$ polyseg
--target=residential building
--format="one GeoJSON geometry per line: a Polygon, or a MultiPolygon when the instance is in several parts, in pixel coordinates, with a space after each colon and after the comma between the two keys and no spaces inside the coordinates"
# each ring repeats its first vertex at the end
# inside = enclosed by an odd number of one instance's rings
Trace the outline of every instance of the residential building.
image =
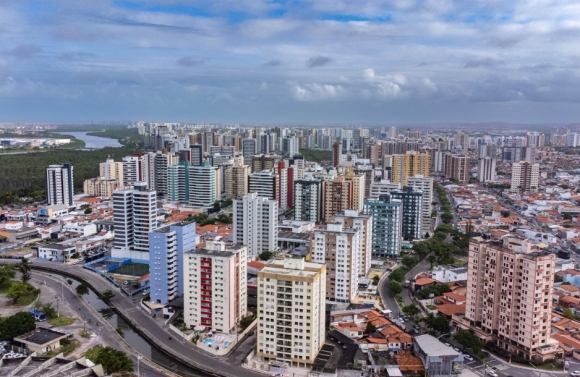
{"type": "Polygon", "coordinates": [[[482,183],[495,181],[496,175],[496,161],[494,157],[484,157],[479,159],[478,180],[482,183]]]}
{"type": "Polygon", "coordinates": [[[155,230],[149,233],[149,262],[150,300],[151,302],[165,305],[175,298],[184,294],[184,253],[196,249],[196,224],[192,222],[190,223],[181,223],[163,227],[155,230]]]}
{"type": "Polygon", "coordinates": [[[320,222],[322,217],[322,189],[323,183],[321,180],[312,178],[307,178],[294,181],[294,201],[294,219],[300,221],[320,222]]]}
{"type": "Polygon", "coordinates": [[[358,271],[359,276],[366,277],[371,268],[372,240],[373,219],[371,215],[363,213],[357,210],[347,210],[343,213],[337,214],[334,217],[334,222],[342,224],[345,228],[352,228],[360,230],[361,246],[361,254],[358,260],[359,264],[358,271]]]}
{"type": "Polygon", "coordinates": [[[467,268],[463,267],[443,266],[437,266],[432,269],[431,278],[439,282],[443,283],[447,283],[459,281],[465,281],[468,279],[467,272],[467,268]]]}
{"type": "Polygon", "coordinates": [[[402,224],[402,236],[406,239],[419,239],[423,237],[422,228],[423,213],[422,209],[423,203],[423,192],[415,191],[413,187],[406,186],[400,191],[395,191],[391,193],[392,199],[401,200],[402,204],[402,215],[403,219],[402,224]]]}
{"type": "Polygon", "coordinates": [[[117,179],[106,179],[102,177],[85,180],[83,184],[83,192],[88,195],[95,196],[111,198],[114,190],[120,187],[117,179]]]}
{"type": "Polygon", "coordinates": [[[470,157],[453,153],[445,154],[445,158],[444,175],[450,179],[455,180],[459,183],[465,183],[469,181],[470,161],[470,157]]]}
{"type": "Polygon", "coordinates": [[[454,325],[470,330],[485,342],[492,342],[506,352],[517,354],[527,359],[537,358],[541,360],[552,358],[558,349],[558,342],[550,338],[554,269],[556,262],[555,254],[538,249],[523,237],[507,236],[500,242],[484,239],[480,237],[472,237],[469,246],[467,296],[465,317],[453,315],[454,325]]]}
{"type": "Polygon", "coordinates": [[[214,239],[207,239],[205,247],[189,251],[184,254],[183,274],[185,279],[184,286],[184,322],[190,329],[200,325],[217,332],[230,333],[237,333],[239,322],[247,313],[247,288],[246,277],[247,248],[239,244],[228,243],[218,237],[214,239]]]}
{"type": "Polygon", "coordinates": [[[279,175],[272,170],[263,170],[256,173],[250,173],[248,181],[248,193],[256,193],[260,196],[275,200],[278,200],[279,196],[279,175]]]}
{"type": "Polygon", "coordinates": [[[241,147],[242,154],[244,161],[244,165],[252,166],[252,160],[253,156],[257,153],[257,143],[256,139],[248,138],[243,138],[241,144],[242,142],[241,147]]]}
{"type": "Polygon", "coordinates": [[[388,180],[382,180],[378,181],[370,183],[370,190],[368,200],[378,200],[381,195],[385,194],[389,194],[393,191],[400,190],[401,188],[401,184],[397,182],[391,182],[388,180]]]}
{"type": "Polygon", "coordinates": [[[114,212],[113,216],[115,237],[112,252],[113,257],[131,258],[136,259],[149,260],[149,233],[157,228],[157,215],[156,194],[155,190],[147,189],[147,184],[144,182],[136,182],[133,188],[124,188],[113,191],[113,204],[114,212]]]}
{"type": "Polygon", "coordinates": [[[273,251],[278,249],[278,202],[265,197],[261,197],[256,193],[250,193],[241,198],[234,199],[233,204],[233,240],[248,247],[247,255],[249,261],[254,260],[262,251],[273,251]]]}
{"type": "Polygon", "coordinates": [[[340,142],[335,142],[333,145],[333,165],[336,169],[341,163],[342,149],[342,143],[340,142]]]}
{"type": "Polygon", "coordinates": [[[108,180],[113,179],[117,179],[119,188],[124,186],[123,171],[123,162],[116,162],[112,159],[108,158],[104,163],[99,163],[99,171],[100,177],[108,180]]]}
{"type": "Polygon", "coordinates": [[[311,261],[318,263],[325,263],[327,267],[326,284],[326,299],[335,302],[350,302],[356,295],[358,287],[358,279],[360,268],[360,264],[359,260],[362,256],[362,230],[357,228],[350,228],[344,227],[342,223],[327,223],[325,226],[314,229],[311,235],[310,241],[311,261]]]}
{"type": "Polygon", "coordinates": [[[198,207],[209,207],[213,206],[214,202],[220,200],[221,196],[220,184],[221,178],[217,167],[212,166],[207,162],[203,162],[201,166],[191,166],[189,169],[189,187],[190,191],[189,200],[191,205],[198,207]]]}
{"type": "Polygon", "coordinates": [[[269,171],[273,170],[276,164],[276,160],[278,157],[274,155],[266,155],[262,154],[260,155],[256,155],[252,156],[251,167],[252,165],[252,172],[255,173],[260,172],[265,170],[269,171]]]}
{"type": "Polygon", "coordinates": [[[279,208],[285,211],[286,210],[293,206],[293,192],[294,184],[295,172],[293,167],[289,167],[286,165],[290,162],[287,160],[283,161],[280,161],[276,164],[275,171],[279,178],[278,181],[278,198],[279,208]]]}
{"type": "Polygon", "coordinates": [[[352,208],[356,210],[362,211],[364,204],[365,194],[366,178],[365,174],[356,174],[351,170],[344,176],[344,180],[353,182],[353,195],[352,208]]]}
{"type": "Polygon", "coordinates": [[[326,268],[324,264],[305,262],[303,258],[286,258],[282,263],[276,262],[268,265],[258,272],[258,330],[256,355],[267,360],[272,360],[309,365],[313,363],[325,342],[326,330],[325,322],[326,268]]]}
{"type": "Polygon", "coordinates": [[[524,161],[517,163],[512,164],[511,192],[516,193],[520,192],[524,193],[529,192],[533,192],[537,191],[538,187],[539,173],[539,164],[524,161]]]}
{"type": "Polygon", "coordinates": [[[164,150],[163,153],[156,153],[154,158],[155,182],[155,189],[159,198],[167,198],[169,190],[168,185],[168,174],[169,166],[178,164],[179,160],[178,156],[175,155],[175,153],[168,153],[164,150]]]}
{"type": "Polygon", "coordinates": [[[232,165],[227,165],[224,167],[225,171],[225,198],[240,198],[244,196],[248,193],[248,183],[250,171],[250,167],[243,164],[243,157],[234,157],[232,165]]]}
{"type": "Polygon", "coordinates": [[[48,205],[53,205],[64,204],[69,206],[73,205],[74,188],[73,171],[73,166],[69,164],[61,164],[59,165],[49,165],[46,169],[46,192],[48,205]]]}
{"type": "Polygon", "coordinates": [[[344,176],[340,176],[332,181],[324,181],[322,191],[322,221],[327,222],[331,221],[334,215],[349,209],[353,209],[354,191],[354,185],[352,181],[347,181],[344,176]]]}
{"type": "Polygon", "coordinates": [[[364,213],[371,215],[373,220],[372,225],[371,255],[378,256],[382,257],[399,255],[401,249],[402,233],[403,204],[401,200],[393,199],[389,194],[383,194],[376,200],[369,200],[365,202],[365,209],[364,213]]]}
{"type": "Polygon", "coordinates": [[[191,158],[191,166],[201,166],[204,160],[203,146],[200,144],[190,144],[191,158]]]}
{"type": "Polygon", "coordinates": [[[299,153],[299,141],[297,138],[291,137],[287,137],[289,138],[282,138],[281,141],[281,150],[285,155],[289,156],[293,156],[299,153]]]}
{"type": "Polygon", "coordinates": [[[433,186],[433,178],[416,175],[416,176],[407,178],[407,186],[412,187],[415,192],[422,192],[421,219],[421,234],[423,237],[432,230],[432,218],[433,186]]]}
{"type": "Polygon", "coordinates": [[[384,168],[391,171],[390,179],[391,181],[405,185],[408,177],[418,175],[429,176],[431,164],[431,156],[427,153],[420,153],[416,151],[409,151],[404,154],[396,154],[384,157],[384,168]]]}
{"type": "Polygon", "coordinates": [[[167,176],[168,180],[167,187],[168,188],[167,199],[170,202],[177,202],[183,204],[189,203],[190,197],[190,190],[189,186],[190,182],[189,175],[190,177],[190,164],[186,161],[181,161],[176,165],[172,165],[168,166],[168,172],[167,176]]]}

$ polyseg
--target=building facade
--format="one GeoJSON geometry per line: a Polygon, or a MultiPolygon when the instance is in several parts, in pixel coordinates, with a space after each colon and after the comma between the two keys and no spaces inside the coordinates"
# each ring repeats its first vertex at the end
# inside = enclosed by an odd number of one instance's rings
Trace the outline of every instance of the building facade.
{"type": "Polygon", "coordinates": [[[371,267],[371,259],[373,219],[371,215],[360,212],[356,210],[346,210],[346,212],[335,215],[334,222],[341,223],[346,228],[351,228],[358,229],[360,232],[361,243],[360,256],[358,259],[358,275],[365,278],[371,267]]]}
{"type": "Polygon", "coordinates": [[[116,162],[112,159],[108,158],[104,163],[99,163],[99,173],[101,178],[108,179],[117,179],[119,188],[124,186],[123,171],[123,162],[116,162]]]}
{"type": "Polygon", "coordinates": [[[234,199],[233,204],[233,238],[236,243],[242,244],[248,247],[247,255],[249,261],[254,260],[262,251],[274,251],[278,249],[278,202],[265,197],[261,197],[256,193],[249,193],[242,198],[234,199]]]}
{"type": "Polygon", "coordinates": [[[250,167],[243,164],[243,158],[239,157],[233,158],[233,164],[224,167],[225,171],[224,173],[225,177],[225,194],[226,198],[240,198],[244,196],[248,193],[248,182],[250,171],[250,167]]]}
{"type": "Polygon", "coordinates": [[[83,192],[88,195],[95,196],[111,198],[114,190],[120,187],[117,179],[106,179],[102,177],[85,180],[83,184],[83,192]]]}
{"type": "Polygon", "coordinates": [[[433,186],[433,178],[418,175],[413,177],[409,177],[407,180],[407,186],[412,187],[414,191],[422,193],[421,216],[421,236],[424,237],[427,233],[431,233],[432,229],[432,218],[433,186]]]}
{"type": "Polygon", "coordinates": [[[189,188],[190,190],[189,201],[192,206],[201,207],[212,207],[215,201],[220,200],[221,196],[220,184],[221,178],[217,167],[212,166],[207,162],[203,162],[201,166],[192,166],[189,170],[189,188]]]}
{"type": "Polygon", "coordinates": [[[74,188],[73,171],[73,166],[69,164],[61,164],[59,165],[49,165],[46,169],[46,192],[48,205],[53,205],[64,204],[69,206],[73,205],[74,188]]]}
{"type": "Polygon", "coordinates": [[[401,190],[392,192],[391,197],[396,200],[400,200],[402,203],[402,215],[403,219],[402,222],[402,234],[404,239],[419,239],[423,237],[422,231],[423,209],[422,211],[423,199],[423,193],[413,189],[413,187],[406,186],[401,190]]]}
{"type": "Polygon", "coordinates": [[[394,199],[389,194],[383,194],[376,200],[370,200],[365,202],[365,212],[373,217],[372,230],[371,253],[374,256],[398,256],[401,250],[402,236],[402,229],[403,205],[401,201],[394,199]]]}
{"type": "Polygon", "coordinates": [[[525,193],[530,192],[534,192],[538,190],[539,172],[539,164],[522,161],[522,162],[512,164],[511,193],[516,193],[520,192],[525,193]]]}
{"type": "Polygon", "coordinates": [[[478,177],[478,181],[482,183],[495,181],[496,175],[496,162],[495,157],[485,157],[479,159],[478,177]]]}
{"type": "Polygon", "coordinates": [[[469,181],[470,161],[470,157],[453,153],[445,154],[445,159],[444,174],[447,178],[455,180],[459,183],[465,183],[469,181]]]}
{"type": "Polygon", "coordinates": [[[294,219],[300,221],[320,222],[322,217],[322,181],[317,179],[301,179],[294,182],[294,219]]]}
{"type": "Polygon", "coordinates": [[[354,190],[354,186],[352,181],[347,181],[342,175],[331,181],[323,181],[322,202],[323,205],[322,210],[322,221],[327,222],[332,221],[333,216],[338,213],[344,212],[345,210],[353,208],[354,190]]]}
{"type": "Polygon", "coordinates": [[[279,175],[272,170],[263,170],[256,173],[250,173],[248,181],[248,193],[257,193],[259,196],[268,198],[274,200],[278,201],[279,197],[279,175]]]}

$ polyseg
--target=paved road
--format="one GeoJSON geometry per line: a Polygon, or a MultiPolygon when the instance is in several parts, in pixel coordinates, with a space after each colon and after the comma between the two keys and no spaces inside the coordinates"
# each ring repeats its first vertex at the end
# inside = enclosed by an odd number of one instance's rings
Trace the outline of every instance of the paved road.
{"type": "MultiPolygon", "coordinates": [[[[45,284],[53,289],[65,301],[73,308],[80,308],[79,312],[83,321],[87,321],[85,324],[88,330],[99,335],[102,342],[116,349],[123,350],[133,360],[136,371],[138,362],[137,358],[139,354],[125,342],[113,328],[107,325],[100,315],[83,299],[80,298],[69,284],[62,284],[62,280],[47,274],[43,274],[36,272],[32,272],[31,276],[34,283],[41,288],[45,284]]],[[[140,373],[146,373],[147,376],[160,377],[174,374],[164,373],[154,366],[150,366],[145,360],[141,360],[139,365],[140,369],[140,373]]]]}
{"type": "MultiPolygon", "coordinates": [[[[31,264],[55,269],[72,274],[81,278],[89,283],[99,292],[111,289],[116,295],[111,304],[121,311],[129,319],[133,326],[138,328],[153,342],[160,348],[168,351],[173,355],[204,371],[209,371],[223,376],[250,377],[263,377],[263,374],[242,368],[239,364],[234,364],[228,360],[216,357],[201,350],[189,342],[180,342],[175,339],[175,334],[169,331],[169,327],[160,327],[157,322],[138,304],[138,299],[130,299],[123,293],[102,276],[84,268],[79,265],[64,265],[59,263],[35,260],[31,264]],[[174,340],[169,340],[170,336],[174,340]]],[[[19,260],[6,259],[5,262],[19,263],[19,260]]],[[[94,320],[103,323],[104,319],[100,318],[94,320]]],[[[255,335],[253,339],[255,345],[255,335]]]]}

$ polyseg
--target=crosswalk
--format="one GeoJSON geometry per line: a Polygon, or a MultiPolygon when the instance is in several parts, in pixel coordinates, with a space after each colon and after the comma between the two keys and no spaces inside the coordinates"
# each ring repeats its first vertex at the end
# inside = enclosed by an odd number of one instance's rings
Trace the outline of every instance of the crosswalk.
{"type": "Polygon", "coordinates": [[[140,306],[136,306],[134,307],[125,309],[124,311],[127,313],[136,312],[134,311],[138,311],[142,308],[140,306]]]}

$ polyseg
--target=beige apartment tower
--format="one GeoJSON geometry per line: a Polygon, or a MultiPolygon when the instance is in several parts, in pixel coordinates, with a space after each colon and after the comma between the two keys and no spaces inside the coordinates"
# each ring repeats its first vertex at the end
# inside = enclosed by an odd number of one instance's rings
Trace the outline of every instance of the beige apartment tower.
{"type": "Polygon", "coordinates": [[[359,211],[362,211],[364,206],[365,192],[365,183],[366,185],[365,178],[365,174],[356,174],[351,170],[344,176],[344,180],[353,182],[353,197],[352,208],[359,211]]]}
{"type": "Polygon", "coordinates": [[[550,338],[554,268],[556,263],[555,254],[538,249],[522,237],[510,236],[500,241],[485,240],[479,237],[471,238],[469,252],[466,309],[465,317],[453,315],[453,324],[461,328],[469,329],[485,342],[491,341],[507,352],[513,353],[529,359],[536,358],[543,360],[551,359],[558,349],[558,341],[550,338]]]}
{"type": "Polygon", "coordinates": [[[123,187],[124,183],[123,162],[116,162],[112,159],[108,158],[104,163],[99,163],[99,171],[100,177],[108,180],[112,179],[116,179],[118,182],[118,187],[123,187]]]}
{"type": "Polygon", "coordinates": [[[250,172],[250,167],[243,164],[243,157],[235,157],[233,165],[229,165],[225,166],[225,194],[226,198],[240,198],[244,196],[248,193],[248,180],[250,172]]]}
{"type": "Polygon", "coordinates": [[[347,228],[355,228],[360,230],[361,246],[360,250],[361,254],[358,259],[358,275],[365,278],[371,267],[372,243],[372,231],[373,219],[372,215],[366,214],[356,210],[346,210],[345,212],[335,215],[333,222],[340,223],[347,228]]]}
{"type": "Polygon", "coordinates": [[[305,262],[303,258],[287,258],[282,261],[272,263],[263,268],[258,274],[258,324],[257,355],[267,360],[274,360],[286,362],[292,365],[305,366],[313,363],[324,343],[326,334],[325,321],[326,270],[325,264],[305,262]]]}

